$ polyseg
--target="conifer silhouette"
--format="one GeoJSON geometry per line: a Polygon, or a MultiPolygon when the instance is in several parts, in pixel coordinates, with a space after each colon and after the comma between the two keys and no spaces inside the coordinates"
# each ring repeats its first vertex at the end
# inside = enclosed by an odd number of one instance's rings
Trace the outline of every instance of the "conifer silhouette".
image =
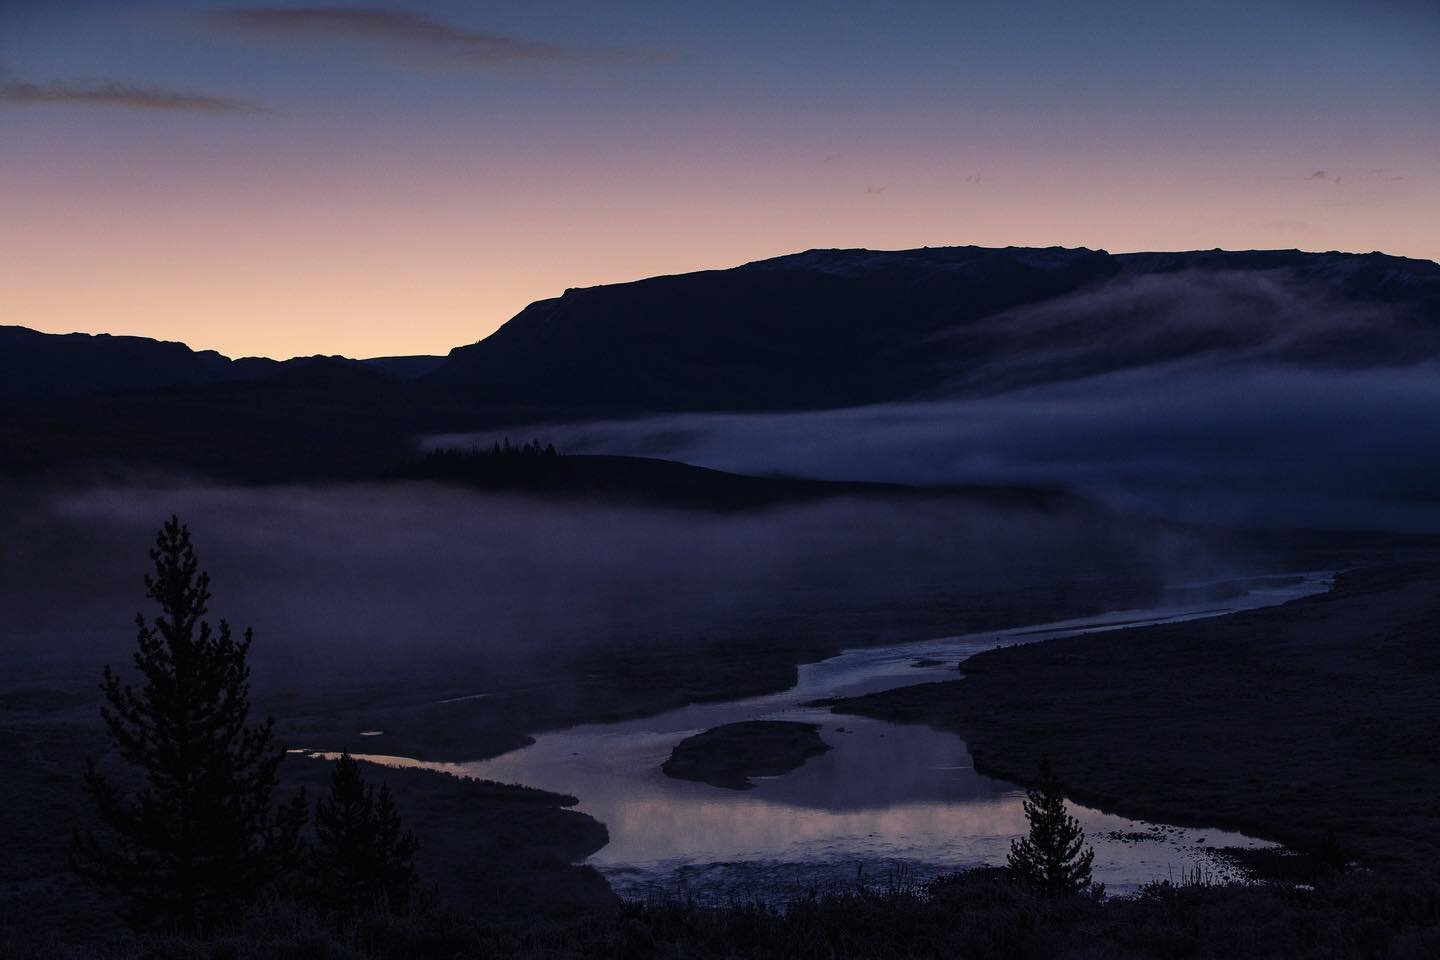
{"type": "Polygon", "coordinates": [[[328,908],[344,912],[376,908],[400,912],[409,906],[418,880],[411,861],[419,842],[402,824],[388,785],[382,785],[377,798],[375,791],[361,776],[358,763],[347,752],[337,759],[328,798],[318,800],[315,819],[316,837],[313,860],[317,899],[328,908]]]}
{"type": "Polygon", "coordinates": [[[306,811],[303,796],[279,808],[272,802],[277,770],[285,752],[274,744],[272,720],[250,725],[248,652],[253,638],[249,629],[238,642],[224,619],[214,631],[204,617],[210,597],[208,575],[199,569],[187,528],[173,516],[160,530],[150,555],[155,574],[146,576],[147,597],[159,603],[160,613],[151,623],[137,613],[137,648],[132,662],[143,684],[137,692],[107,665],[101,687],[107,704],[100,710],[116,753],[135,773],[119,785],[90,761],[85,778],[107,836],[75,831],[70,861],[79,874],[116,890],[126,899],[126,918],[136,927],[160,925],[201,932],[236,916],[246,903],[283,882],[297,861],[306,811]]]}
{"type": "Polygon", "coordinates": [[[1064,798],[1050,768],[1048,758],[1042,758],[1036,781],[1028,790],[1023,806],[1029,825],[1028,837],[1013,839],[1008,857],[1008,866],[1015,876],[1048,896],[1063,896],[1081,893],[1090,887],[1094,849],[1085,846],[1085,836],[1078,823],[1067,811],[1064,798]]]}

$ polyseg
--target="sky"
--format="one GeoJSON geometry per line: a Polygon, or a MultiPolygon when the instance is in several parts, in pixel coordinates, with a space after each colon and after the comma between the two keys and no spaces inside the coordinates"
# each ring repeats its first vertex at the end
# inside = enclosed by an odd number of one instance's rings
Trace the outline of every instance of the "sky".
{"type": "Polygon", "coordinates": [[[1440,257],[1440,6],[1429,0],[1213,0],[1205,4],[1136,0],[931,0],[725,3],[436,0],[383,4],[0,0],[0,321],[52,332],[111,332],[178,340],[237,356],[437,354],[484,337],[530,302],[576,287],[741,263],[813,247],[1068,245],[1111,250],[1297,247],[1440,257]]]}

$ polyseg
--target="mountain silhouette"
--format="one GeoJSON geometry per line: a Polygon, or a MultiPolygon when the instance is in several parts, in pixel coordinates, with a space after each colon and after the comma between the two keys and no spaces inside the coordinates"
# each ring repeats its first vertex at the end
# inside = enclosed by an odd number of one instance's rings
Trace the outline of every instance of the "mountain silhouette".
{"type": "Polygon", "coordinates": [[[427,383],[482,400],[543,404],[598,404],[649,409],[755,409],[852,405],[907,395],[918,385],[913,365],[890,362],[895,349],[1006,308],[1056,297],[1114,274],[1117,267],[1108,255],[1087,250],[994,250],[967,247],[880,253],[862,250],[813,251],[737,267],[570,291],[558,298],[535,302],[484,341],[454,350],[427,383]]]}
{"type": "Polygon", "coordinates": [[[1113,254],[1088,249],[955,247],[898,251],[814,250],[737,267],[575,290],[532,304],[483,341],[454,349],[447,357],[240,359],[147,338],[43,334],[17,327],[0,327],[0,392],[9,407],[0,424],[0,473],[41,473],[82,464],[143,465],[260,481],[381,476],[414,453],[416,436],[673,411],[751,411],[841,408],[883,402],[992,395],[1117,372],[1186,366],[1222,372],[1227,364],[1329,370],[1405,366],[1440,358],[1440,264],[1382,255],[1280,251],[1113,254]]]}
{"type": "Polygon", "coordinates": [[[78,397],[125,392],[262,380],[317,363],[349,365],[404,381],[431,372],[444,358],[419,356],[353,360],[342,357],[301,357],[282,361],[259,357],[232,359],[212,350],[195,350],[183,343],[139,337],[102,334],[48,334],[17,326],[0,326],[0,397],[78,397]]]}
{"type": "Polygon", "coordinates": [[[427,386],[483,402],[612,406],[645,410],[741,410],[838,407],[948,393],[988,392],[1205,355],[1261,353],[1272,359],[1338,364],[1410,362],[1440,355],[1440,264],[1375,254],[1310,254],[1294,251],[1160,253],[1115,255],[1093,250],[959,247],[899,251],[815,250],[737,267],[575,290],[532,304],[487,339],[452,351],[445,364],[423,379],[427,386]]]}

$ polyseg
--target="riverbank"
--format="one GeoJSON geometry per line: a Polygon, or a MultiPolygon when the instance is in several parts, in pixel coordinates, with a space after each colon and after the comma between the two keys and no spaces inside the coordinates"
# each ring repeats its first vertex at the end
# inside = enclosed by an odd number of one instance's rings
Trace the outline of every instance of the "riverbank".
{"type": "Polygon", "coordinates": [[[584,724],[618,722],[702,704],[783,692],[796,684],[798,664],[823,660],[850,648],[885,646],[946,635],[1000,629],[1156,602],[1161,590],[1154,578],[1130,574],[1025,584],[984,594],[946,581],[950,571],[917,568],[913,583],[888,586],[884,597],[799,591],[777,596],[768,610],[751,614],[709,610],[696,620],[636,626],[588,641],[584,647],[560,646],[543,657],[477,667],[473,662],[409,665],[409,672],[354,683],[318,681],[315,689],[257,698],[263,710],[275,716],[285,741],[306,748],[401,756],[427,761],[460,762],[490,759],[530,743],[533,735],[584,724]]]}
{"type": "MultiPolygon", "coordinates": [[[[1159,570],[1138,568],[1134,553],[1111,546],[1093,548],[1083,571],[1064,558],[1027,567],[1003,586],[957,577],[957,568],[916,556],[897,569],[873,571],[853,588],[776,586],[774,596],[701,607],[658,623],[642,613],[583,639],[536,636],[544,655],[513,660],[466,658],[386,667],[361,680],[336,676],[330,663],[315,673],[312,687],[278,694],[256,687],[261,709],[276,717],[282,735],[298,746],[403,756],[432,761],[466,761],[492,758],[531,742],[532,735],[582,724],[613,722],[662,713],[689,704],[719,702],[785,691],[797,681],[797,664],[818,662],[851,648],[877,647],[1084,616],[1184,598],[1194,586],[1165,584],[1159,570]]],[[[1291,531],[1233,532],[1195,529],[1185,532],[1186,550],[1212,559],[1187,563],[1236,577],[1309,570],[1354,568],[1440,556],[1440,539],[1383,534],[1291,531]]],[[[82,693],[95,689],[88,674],[82,693]]]]}
{"type": "MultiPolygon", "coordinates": [[[[415,862],[424,889],[437,892],[439,907],[480,920],[521,915],[549,920],[613,909],[620,903],[598,871],[576,863],[605,845],[609,836],[603,824],[573,809],[576,799],[525,787],[465,779],[425,770],[364,765],[363,774],[374,783],[388,782],[405,823],[421,839],[415,862]]],[[[106,896],[71,873],[66,863],[73,827],[92,828],[96,822],[94,805],[82,781],[86,758],[103,756],[108,745],[100,731],[30,718],[0,728],[0,836],[7,838],[0,859],[0,957],[8,957],[6,939],[33,944],[36,956],[63,956],[75,944],[125,943],[129,938],[106,896]]],[[[286,798],[303,787],[311,804],[327,792],[333,764],[294,754],[281,763],[279,795],[286,798]]]]}
{"type": "Polygon", "coordinates": [[[998,777],[1024,782],[1046,753],[1071,797],[1106,810],[1166,822],[1234,829],[1307,849],[1331,843],[1370,866],[1429,871],[1440,859],[1440,836],[1435,829],[1440,791],[1440,696],[1440,566],[1415,563],[1342,573],[1332,592],[1273,608],[1189,623],[1088,635],[993,650],[963,662],[961,679],[909,687],[836,702],[834,710],[905,723],[923,723],[964,736],[978,769],[998,777]]]}

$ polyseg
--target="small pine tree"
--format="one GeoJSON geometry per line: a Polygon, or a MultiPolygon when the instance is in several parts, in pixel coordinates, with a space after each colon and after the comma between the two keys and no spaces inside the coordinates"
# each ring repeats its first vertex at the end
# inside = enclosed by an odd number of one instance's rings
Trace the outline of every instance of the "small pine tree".
{"type": "Polygon", "coordinates": [[[338,758],[332,776],[329,797],[318,800],[315,819],[316,839],[313,855],[316,900],[328,908],[343,912],[379,907],[398,912],[409,907],[418,880],[411,861],[418,844],[414,836],[403,828],[388,785],[382,785],[377,799],[374,789],[363,780],[357,762],[347,753],[338,758]]]}
{"type": "Polygon", "coordinates": [[[382,783],[377,799],[375,816],[376,832],[376,859],[378,878],[388,904],[392,910],[404,910],[413,899],[418,880],[413,864],[413,856],[418,848],[418,841],[412,833],[404,828],[388,784],[382,783]]]}
{"type": "Polygon", "coordinates": [[[151,624],[137,613],[137,649],[132,662],[144,685],[137,692],[107,665],[101,687],[107,703],[101,712],[116,753],[139,774],[133,793],[119,787],[90,760],[85,778],[109,837],[76,831],[72,847],[71,863],[82,876],[117,890],[127,900],[126,917],[135,926],[166,925],[201,932],[235,916],[244,905],[283,881],[298,859],[306,807],[302,798],[278,808],[272,802],[277,770],[285,752],[274,744],[272,720],[250,725],[248,652],[253,638],[249,629],[238,642],[224,619],[215,632],[204,618],[210,597],[208,575],[199,570],[188,530],[174,516],[162,528],[150,553],[155,575],[145,577],[147,596],[159,603],[160,613],[151,624]]]}
{"type": "Polygon", "coordinates": [[[317,897],[328,906],[343,907],[362,901],[368,881],[370,850],[373,844],[373,800],[359,772],[358,764],[346,753],[339,758],[333,771],[328,799],[322,797],[317,802],[314,821],[316,837],[313,849],[314,875],[317,897]]]}
{"type": "Polygon", "coordinates": [[[1063,795],[1053,775],[1047,758],[1042,758],[1036,782],[1028,790],[1023,806],[1029,825],[1029,836],[1013,839],[1008,857],[1008,867],[1016,877],[1048,896],[1063,896],[1081,893],[1090,888],[1092,876],[1093,848],[1085,846],[1085,836],[1077,821],[1068,813],[1063,795]]]}

